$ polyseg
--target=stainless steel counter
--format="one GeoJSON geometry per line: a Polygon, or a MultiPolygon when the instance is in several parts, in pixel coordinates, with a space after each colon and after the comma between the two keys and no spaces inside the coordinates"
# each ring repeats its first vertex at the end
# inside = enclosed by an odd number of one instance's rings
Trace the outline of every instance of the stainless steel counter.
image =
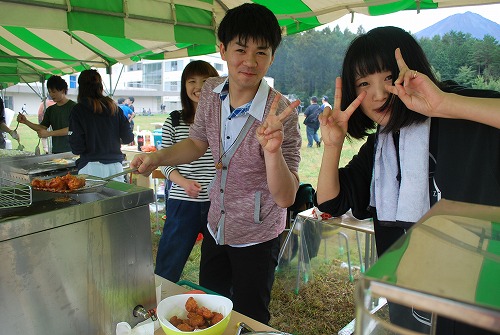
{"type": "Polygon", "coordinates": [[[0,209],[0,320],[3,334],[114,334],[117,322],[124,321],[134,325],[143,320],[133,316],[134,306],[142,305],[147,309],[155,308],[155,297],[149,205],[154,199],[153,190],[113,181],[97,193],[69,194],[58,194],[33,190],[33,203],[26,207],[0,209]]]}

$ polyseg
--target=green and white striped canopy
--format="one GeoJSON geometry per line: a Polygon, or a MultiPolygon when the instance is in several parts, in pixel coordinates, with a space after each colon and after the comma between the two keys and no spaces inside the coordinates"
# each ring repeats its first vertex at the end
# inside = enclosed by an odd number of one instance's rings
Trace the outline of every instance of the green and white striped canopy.
{"type": "MultiPolygon", "coordinates": [[[[145,59],[163,59],[184,57],[217,52],[216,28],[227,10],[248,1],[230,0],[4,0],[0,0],[0,85],[4,87],[21,82],[40,81],[54,74],[61,75],[78,72],[91,67],[109,67],[116,63],[130,64],[145,59]]],[[[405,0],[401,1],[385,0],[254,0],[253,2],[265,5],[275,13],[283,30],[284,35],[305,31],[333,21],[351,13],[360,13],[368,15],[380,15],[405,10],[415,10],[476,4],[495,3],[491,0],[434,0],[405,0]]]]}

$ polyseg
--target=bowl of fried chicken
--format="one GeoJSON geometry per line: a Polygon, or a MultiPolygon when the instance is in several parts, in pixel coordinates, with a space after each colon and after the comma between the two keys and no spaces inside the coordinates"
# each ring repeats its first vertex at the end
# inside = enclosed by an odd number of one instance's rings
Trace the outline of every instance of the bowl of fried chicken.
{"type": "Polygon", "coordinates": [[[233,306],[232,301],[225,297],[212,294],[181,294],[168,297],[164,299],[159,303],[156,313],[161,326],[166,335],[178,335],[190,333],[194,333],[198,335],[221,335],[225,330],[229,322],[233,306]]]}

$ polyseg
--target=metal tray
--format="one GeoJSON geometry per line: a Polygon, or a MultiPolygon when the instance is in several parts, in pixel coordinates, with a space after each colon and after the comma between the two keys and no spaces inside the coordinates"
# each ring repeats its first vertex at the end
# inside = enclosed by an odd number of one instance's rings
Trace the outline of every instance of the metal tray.
{"type": "Polygon", "coordinates": [[[114,178],[120,176],[133,172],[137,170],[137,168],[128,168],[119,173],[109,176],[105,178],[97,177],[83,174],[79,175],[74,175],[75,177],[84,178],[85,180],[85,186],[77,189],[69,190],[65,190],[45,189],[41,188],[33,187],[35,190],[56,193],[81,193],[98,192],[110,181],[114,178]]]}
{"type": "Polygon", "coordinates": [[[14,181],[4,178],[0,178],[0,209],[20,207],[30,206],[32,202],[32,190],[31,186],[14,181]]]}

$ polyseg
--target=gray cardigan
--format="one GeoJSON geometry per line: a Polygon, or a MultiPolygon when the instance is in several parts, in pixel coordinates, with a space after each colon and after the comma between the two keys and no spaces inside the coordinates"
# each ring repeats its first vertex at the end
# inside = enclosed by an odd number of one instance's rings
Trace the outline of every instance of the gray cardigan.
{"type": "MultiPolygon", "coordinates": [[[[279,207],[272,198],[267,183],[264,155],[263,150],[256,137],[256,130],[262,122],[250,116],[242,131],[238,141],[225,156],[223,162],[224,167],[216,172],[216,177],[209,192],[211,203],[208,219],[210,227],[213,232],[220,230],[218,243],[234,245],[252,243],[261,243],[277,237],[285,229],[286,213],[286,208],[279,207]]],[[[216,163],[223,152],[221,142],[221,102],[219,94],[213,91],[227,78],[208,78],[203,87],[195,119],[190,131],[190,137],[208,143],[212,150],[214,160],[216,163]]],[[[282,152],[289,169],[294,172],[298,171],[300,159],[301,136],[298,124],[298,113],[296,111],[284,121],[284,140],[282,146],[282,152]]],[[[268,115],[272,103],[277,91],[270,87],[263,119],[268,115]]],[[[291,103],[284,96],[280,101],[278,109],[280,113],[291,103]]]]}

